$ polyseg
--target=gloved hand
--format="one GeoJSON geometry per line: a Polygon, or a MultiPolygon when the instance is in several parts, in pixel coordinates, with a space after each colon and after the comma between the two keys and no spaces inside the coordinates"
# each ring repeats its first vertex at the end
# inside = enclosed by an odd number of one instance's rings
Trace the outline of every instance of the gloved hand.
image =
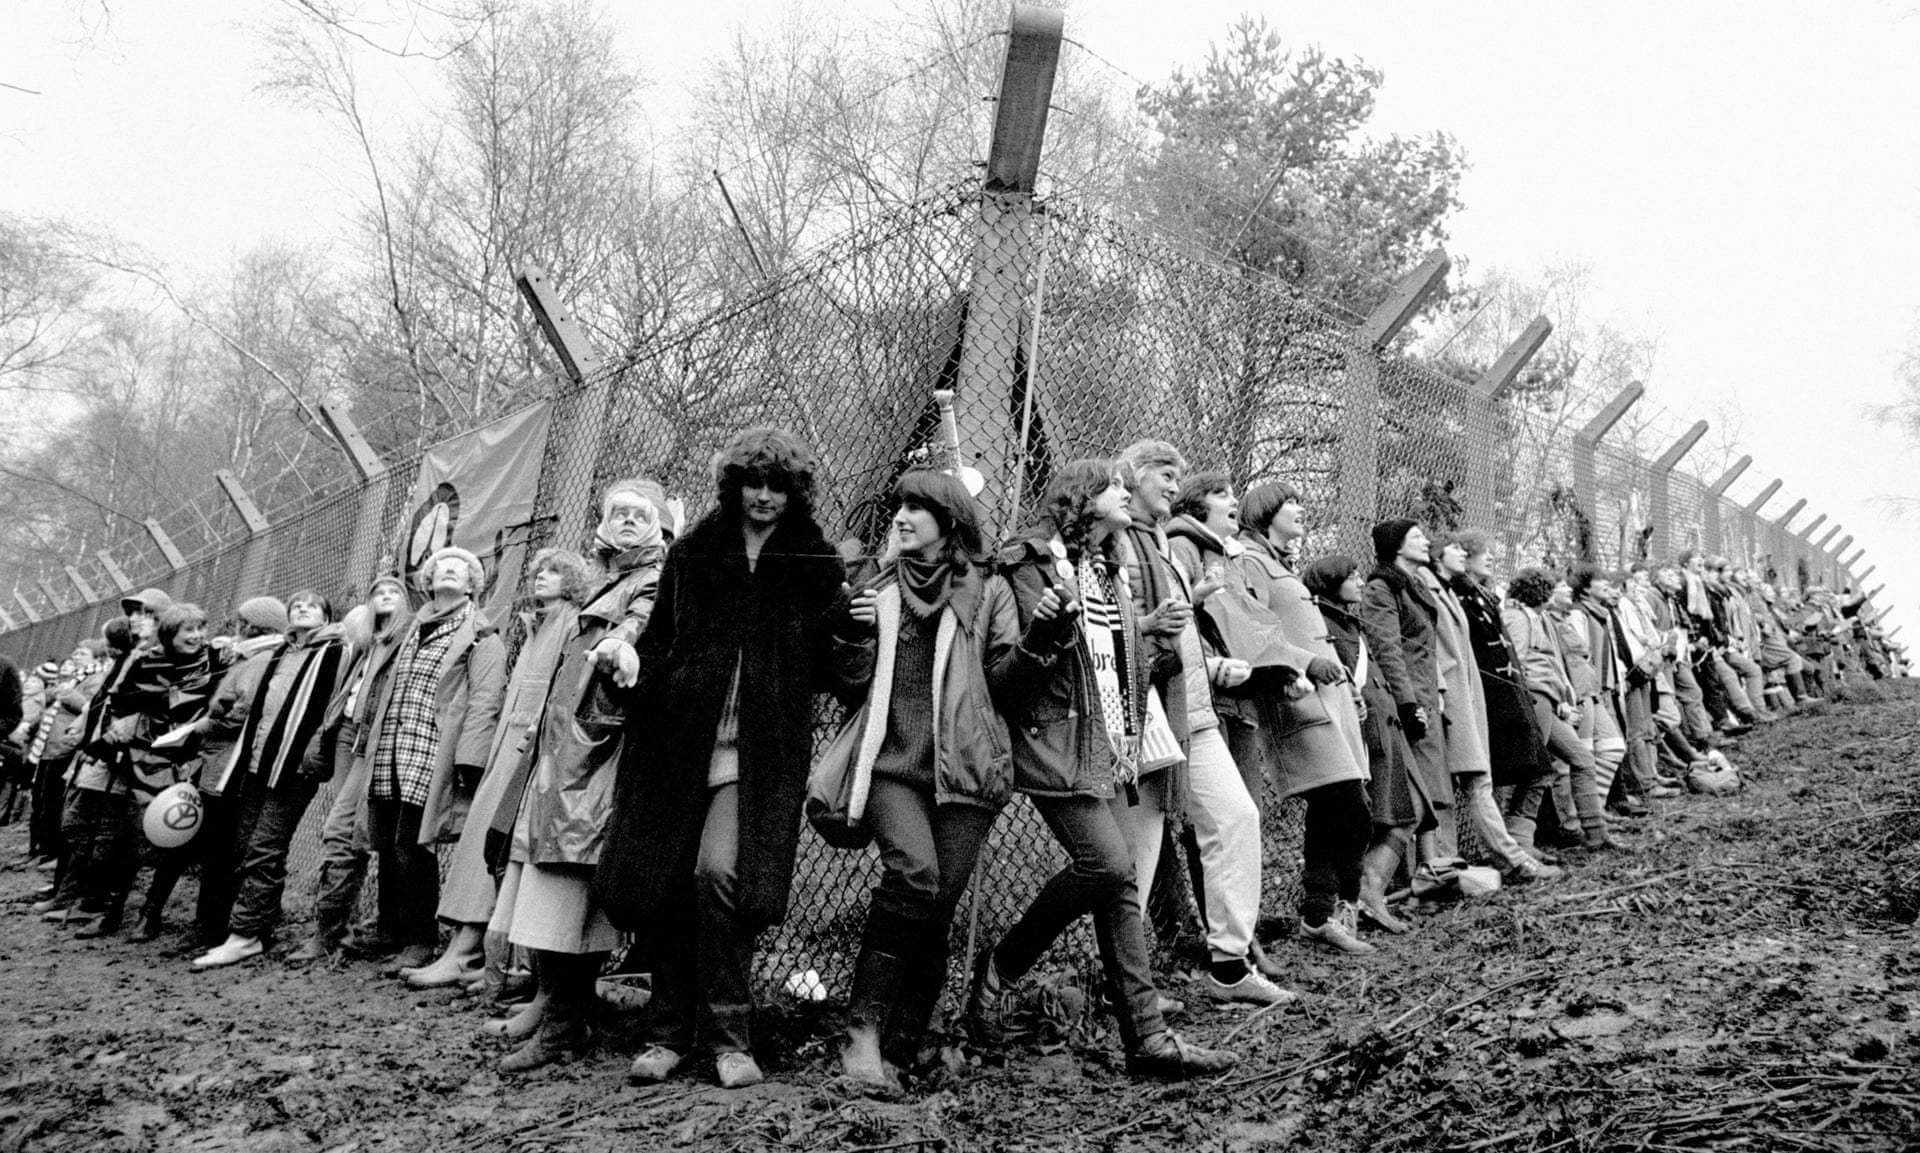
{"type": "Polygon", "coordinates": [[[1409,703],[1401,703],[1396,706],[1403,731],[1410,743],[1417,743],[1423,739],[1428,729],[1421,706],[1409,703]]]}

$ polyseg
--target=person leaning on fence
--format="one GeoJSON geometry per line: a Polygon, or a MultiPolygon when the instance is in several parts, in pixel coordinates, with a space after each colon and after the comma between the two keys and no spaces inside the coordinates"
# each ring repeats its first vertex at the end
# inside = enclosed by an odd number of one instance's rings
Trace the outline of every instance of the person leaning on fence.
{"type": "Polygon", "coordinates": [[[316,744],[321,761],[318,771],[331,781],[331,796],[320,834],[321,857],[315,881],[314,936],[286,959],[293,964],[307,963],[331,957],[345,946],[364,956],[378,956],[390,951],[371,925],[348,939],[349,922],[354,918],[372,850],[367,821],[367,789],[370,765],[366,720],[383,690],[409,619],[404,582],[387,573],[373,579],[365,603],[346,612],[341,623],[348,654],[322,718],[316,744]]]}
{"type": "Polygon", "coordinates": [[[1436,838],[1445,811],[1454,807],[1453,787],[1447,771],[1437,652],[1439,606],[1432,592],[1416,575],[1429,564],[1430,542],[1423,528],[1412,520],[1390,520],[1372,528],[1376,564],[1366,580],[1359,616],[1374,660],[1373,671],[1394,701],[1389,726],[1407,746],[1407,784],[1414,814],[1412,825],[1418,860],[1411,870],[1415,892],[1441,891],[1451,886],[1457,863],[1445,838],[1436,838]]]}
{"type": "Polygon", "coordinates": [[[752,956],[757,934],[784,919],[788,908],[811,748],[814,693],[831,685],[830,627],[838,618],[845,567],[814,521],[816,463],[812,450],[789,432],[757,427],[735,435],[713,461],[718,503],[667,554],[657,605],[636,648],[638,670],[606,844],[596,872],[595,891],[617,926],[648,939],[655,963],[645,1048],[628,1074],[637,1082],[661,1081],[678,1069],[697,1042],[714,1054],[717,1079],[727,1089],[758,1083],[764,1077],[752,1054],[752,956]]]}
{"type": "MultiPolygon", "coordinates": [[[[93,891],[102,913],[99,922],[83,934],[103,937],[118,929],[125,903],[138,873],[140,831],[145,808],[157,793],[182,779],[199,752],[195,735],[160,748],[155,739],[201,720],[230,658],[208,646],[206,613],[196,604],[175,602],[159,614],[155,634],[157,645],[138,654],[110,693],[107,724],[93,737],[89,751],[105,759],[114,777],[121,814],[107,854],[97,860],[93,891]]],[[[173,874],[188,846],[160,850],[156,855],[156,873],[173,874]]],[[[166,892],[151,893],[147,918],[158,918],[166,892]]]]}
{"type": "Polygon", "coordinates": [[[196,944],[202,949],[212,948],[227,939],[240,850],[234,843],[239,798],[223,796],[223,774],[208,769],[230,754],[240,726],[253,702],[268,656],[284,643],[287,624],[286,605],[275,597],[252,597],[238,605],[239,638],[222,638],[223,656],[231,663],[216,684],[196,735],[197,755],[184,767],[200,796],[200,823],[187,844],[154,854],[154,867],[140,926],[135,930],[134,940],[155,940],[164,929],[163,910],[175,886],[189,868],[196,869],[196,944]]]}
{"type": "Polygon", "coordinates": [[[1112,460],[1078,460],[1061,467],[1047,488],[1038,520],[999,551],[999,565],[1014,594],[1034,652],[1052,654],[1050,674],[1008,713],[1016,790],[1026,793],[1069,858],[1069,864],[1049,878],[1015,925],[993,946],[980,951],[970,985],[967,1014],[976,1044],[1001,1045],[1013,1035],[1014,988],[1069,926],[1090,912],[1130,1074],[1177,1078],[1225,1069],[1234,1063],[1233,1054],[1192,1045],[1167,1028],[1152,976],[1134,868],[1133,818],[1149,687],[1128,581],[1117,553],[1118,536],[1131,524],[1128,492],[1112,460]]]}
{"type": "Polygon", "coordinates": [[[1554,572],[1540,567],[1524,568],[1510,580],[1504,622],[1522,663],[1548,751],[1556,758],[1555,779],[1515,790],[1507,807],[1507,827],[1523,847],[1534,846],[1540,806],[1548,793],[1553,793],[1564,845],[1597,851],[1622,849],[1609,835],[1597,783],[1591,741],[1573,727],[1582,720],[1582,702],[1569,671],[1560,629],[1545,611],[1558,590],[1567,588],[1554,572]]]}
{"type": "Polygon", "coordinates": [[[1678,792],[1661,781],[1659,771],[1661,738],[1658,719],[1661,689],[1660,677],[1665,663],[1664,636],[1635,591],[1635,581],[1644,581],[1644,567],[1641,575],[1629,571],[1616,574],[1611,616],[1614,644],[1623,668],[1622,713],[1627,750],[1626,763],[1634,792],[1645,800],[1672,797],[1678,792]]]}
{"type": "MultiPolygon", "coordinates": [[[[8,658],[0,655],[0,758],[4,774],[5,804],[0,810],[0,824],[10,821],[19,796],[31,797],[31,781],[27,752],[53,686],[51,677],[23,678],[17,666],[8,658]]],[[[30,825],[29,860],[37,855],[30,825]]]]}
{"type": "Polygon", "coordinates": [[[1591,561],[1574,564],[1565,582],[1566,593],[1556,592],[1548,611],[1561,629],[1563,649],[1577,694],[1585,696],[1578,731],[1591,742],[1595,764],[1595,786],[1608,816],[1645,816],[1646,806],[1629,800],[1617,787],[1627,751],[1621,695],[1626,677],[1619,661],[1611,627],[1611,605],[1617,594],[1610,577],[1591,561]]]}
{"type": "Polygon", "coordinates": [[[1376,949],[1359,938],[1358,911],[1363,864],[1372,836],[1367,790],[1371,764],[1358,706],[1358,690],[1332,639],[1328,622],[1288,559],[1306,535],[1304,499],[1291,484],[1276,482],[1250,488],[1240,506],[1242,554],[1230,565],[1229,575],[1277,625],[1285,666],[1298,674],[1291,684],[1261,694],[1259,741],[1252,751],[1281,796],[1303,801],[1301,935],[1343,953],[1361,955],[1376,949]]]}
{"type": "MultiPolygon", "coordinates": [[[[1452,533],[1441,537],[1434,565],[1429,569],[1430,587],[1441,610],[1438,620],[1438,666],[1442,677],[1443,731],[1449,771],[1466,818],[1506,878],[1516,882],[1554,879],[1560,870],[1543,863],[1511,837],[1492,787],[1492,714],[1474,642],[1472,619],[1456,589],[1467,582],[1469,543],[1452,533]]],[[[1458,855],[1457,827],[1449,852],[1458,855]]],[[[1514,717],[1502,717],[1502,723],[1512,723],[1514,717]]]]}
{"type": "Polygon", "coordinates": [[[904,475],[895,487],[896,509],[877,575],[852,600],[836,660],[848,689],[864,695],[834,747],[848,752],[854,790],[866,788],[863,820],[878,846],[883,875],[872,893],[850,992],[842,1074],[863,1090],[888,1098],[901,1094],[900,1070],[913,1066],[947,978],[951,921],[997,815],[1012,793],[1010,740],[1002,713],[1035,691],[1056,658],[1057,602],[1023,634],[1013,592],[1004,579],[987,573],[976,502],[957,477],[920,469],[904,475]]]}
{"type": "Polygon", "coordinates": [[[82,712],[69,729],[73,750],[63,782],[61,837],[63,853],[56,870],[55,891],[33,906],[45,920],[68,923],[99,914],[99,908],[84,905],[85,892],[83,880],[93,877],[95,857],[107,850],[106,836],[113,828],[109,773],[102,762],[84,751],[93,735],[104,723],[107,687],[122,676],[141,640],[134,617],[123,616],[110,619],[102,629],[108,648],[107,660],[78,690],[86,696],[82,712]]]}
{"type": "Polygon", "coordinates": [[[566,640],[573,634],[580,604],[590,590],[591,574],[586,560],[574,551],[548,548],[536,554],[530,567],[533,607],[519,615],[515,624],[519,638],[499,713],[485,767],[448,866],[437,910],[439,920],[450,927],[449,940],[439,957],[424,967],[404,969],[400,976],[417,989],[483,982],[486,970],[485,935],[497,901],[495,872],[487,862],[486,846],[502,798],[521,765],[566,640]]]}
{"type": "Polygon", "coordinates": [[[1119,539],[1120,550],[1152,670],[1160,669],[1151,656],[1157,640],[1166,644],[1170,674],[1155,683],[1170,728],[1186,758],[1139,783],[1143,801],[1159,785],[1163,816],[1149,817],[1150,804],[1133,807],[1136,881],[1144,909],[1159,860],[1168,818],[1193,830],[1199,853],[1209,961],[1203,990],[1213,1000],[1267,1005],[1298,999],[1255,967],[1251,954],[1260,903],[1262,852],[1259,809],[1231,756],[1214,709],[1213,678],[1219,675],[1224,686],[1245,683],[1251,669],[1242,662],[1207,654],[1193,608],[1225,584],[1225,573],[1195,585],[1174,562],[1163,526],[1170,517],[1186,460],[1167,442],[1144,440],[1126,447],[1119,458],[1122,475],[1129,480],[1131,524],[1119,539]]]}
{"type": "Polygon", "coordinates": [[[233,881],[228,938],[191,962],[195,969],[227,966],[261,954],[280,921],[290,843],[331,764],[316,738],[348,654],[344,629],[332,623],[332,603],[320,592],[305,588],[287,598],[285,642],[263,657],[263,665],[231,753],[204,768],[202,777],[217,776],[234,817],[230,847],[233,881]]]}
{"type": "MultiPolygon", "coordinates": [[[[603,495],[594,549],[602,570],[580,609],[550,618],[545,627],[560,626],[560,652],[525,753],[503,789],[491,819],[489,858],[503,870],[488,931],[513,946],[534,951],[535,994],[520,1011],[482,1026],[485,1032],[522,1043],[499,1062],[503,1072],[527,1071],[586,1048],[601,961],[618,944],[618,934],[593,893],[593,873],[604,851],[615,783],[630,714],[638,703],[630,692],[640,672],[636,647],[655,605],[672,519],[663,488],[648,478],[616,481],[603,495]]],[[[692,946],[684,941],[666,941],[668,950],[692,946]]]]}
{"type": "Polygon", "coordinates": [[[426,965],[433,957],[438,938],[439,863],[433,845],[458,836],[490,749],[505,684],[505,647],[493,624],[471,598],[484,586],[484,571],[478,558],[465,549],[445,546],[429,556],[418,572],[422,591],[430,596],[400,636],[391,669],[369,716],[368,828],[379,863],[379,931],[401,950],[388,967],[393,971],[426,965]]]}

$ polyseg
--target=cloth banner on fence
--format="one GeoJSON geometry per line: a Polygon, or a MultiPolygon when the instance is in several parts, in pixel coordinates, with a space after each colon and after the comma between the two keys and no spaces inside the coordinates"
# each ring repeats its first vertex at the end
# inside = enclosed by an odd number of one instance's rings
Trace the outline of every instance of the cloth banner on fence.
{"type": "Polygon", "coordinates": [[[475,599],[498,620],[511,605],[533,529],[538,481],[551,422],[551,404],[542,402],[429,448],[422,456],[400,542],[403,573],[410,587],[416,587],[416,572],[437,549],[449,545],[467,549],[482,559],[488,587],[475,599]]]}

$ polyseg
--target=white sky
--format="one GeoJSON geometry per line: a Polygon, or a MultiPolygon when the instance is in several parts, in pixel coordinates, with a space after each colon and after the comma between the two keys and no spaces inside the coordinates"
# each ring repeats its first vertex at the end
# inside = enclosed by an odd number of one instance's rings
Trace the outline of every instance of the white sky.
{"type": "MultiPolygon", "coordinates": [[[[1792,495],[1846,526],[1898,606],[1920,599],[1920,550],[1912,526],[1871,503],[1877,494],[1919,495],[1899,440],[1865,420],[1864,406],[1895,395],[1894,368],[1920,317],[1920,4],[1869,0],[1834,3],[1282,3],[1271,0],[1083,0],[1068,10],[1067,34],[1144,80],[1197,61],[1241,11],[1261,11],[1289,40],[1364,59],[1387,74],[1376,121],[1385,131],[1449,130],[1472,161],[1449,251],[1476,267],[1505,267],[1523,275],[1562,259],[1594,269],[1592,314],[1660,337],[1649,401],[1671,412],[1676,427],[1734,404],[1754,466],[1734,491],[1749,494],[1777,475],[1792,495]]],[[[279,9],[267,0],[195,0],[191,5],[111,4],[111,23],[99,24],[97,0],[8,0],[0,82],[38,90],[35,96],[0,88],[0,208],[103,224],[184,267],[211,269],[266,236],[322,241],[347,209],[354,164],[316,119],[255,95],[263,53],[241,24],[279,9]]],[[[669,124],[687,78],[738,21],[782,13],[778,0],[702,0],[697,5],[619,4],[623,46],[652,81],[655,125],[669,124]]],[[[398,123],[412,94],[396,83],[383,92],[398,123]]],[[[888,20],[890,0],[848,0],[848,6],[888,20]]]]}

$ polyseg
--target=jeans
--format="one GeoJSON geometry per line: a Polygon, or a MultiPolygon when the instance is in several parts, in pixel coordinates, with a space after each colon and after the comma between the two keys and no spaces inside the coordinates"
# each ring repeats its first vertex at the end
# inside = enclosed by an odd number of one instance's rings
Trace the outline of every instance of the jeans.
{"type": "MultiPolygon", "coordinates": [[[[938,935],[944,956],[948,925],[972,875],[982,847],[997,816],[996,810],[965,804],[937,805],[931,790],[876,775],[872,782],[866,813],[880,856],[883,874],[872,895],[872,910],[914,923],[922,936],[938,935]]],[[[892,942],[874,942],[875,946],[902,956],[906,951],[886,948],[892,942]]]]}
{"type": "Polygon", "coordinates": [[[1725,661],[1740,678],[1752,710],[1756,712],[1765,706],[1766,677],[1760,665],[1747,654],[1730,650],[1725,656],[1725,661]]]}
{"type": "Polygon", "coordinates": [[[750,1050],[754,1008],[750,988],[751,964],[757,931],[738,915],[735,892],[739,829],[737,783],[712,789],[700,834],[692,846],[676,892],[662,902],[659,914],[658,948],[647,1032],[648,1041],[688,1053],[699,1039],[715,1054],[750,1050]]]}
{"type": "Polygon", "coordinates": [[[62,832],[64,774],[71,760],[70,756],[44,759],[35,766],[32,784],[30,819],[30,844],[37,855],[58,859],[65,853],[62,832]]]}
{"type": "Polygon", "coordinates": [[[1305,803],[1301,919],[1309,926],[1318,927],[1327,921],[1339,900],[1353,902],[1358,898],[1362,859],[1371,839],[1371,819],[1364,782],[1356,780],[1333,782],[1299,794],[1305,803]]]}
{"type": "Polygon", "coordinates": [[[1625,738],[1627,743],[1628,791],[1637,795],[1643,795],[1657,784],[1658,740],[1654,716],[1655,685],[1649,681],[1626,689],[1624,699],[1625,738]]]}
{"type": "Polygon", "coordinates": [[[57,884],[55,899],[64,907],[84,902],[98,910],[102,896],[99,873],[105,866],[103,858],[112,851],[109,842],[115,833],[120,810],[113,795],[101,790],[67,788],[62,815],[62,833],[67,852],[57,884]]]}
{"type": "Polygon", "coordinates": [[[269,788],[259,774],[250,774],[245,783],[234,845],[239,847],[235,876],[237,881],[230,932],[243,937],[268,938],[278,925],[287,876],[286,865],[289,845],[317,789],[317,782],[289,771],[277,787],[269,788]]]}
{"type": "Polygon", "coordinates": [[[368,827],[379,859],[378,912],[381,934],[400,947],[422,945],[430,948],[438,943],[437,911],[439,883],[438,857],[431,847],[418,843],[425,807],[387,798],[367,798],[368,827]]]}
{"type": "Polygon", "coordinates": [[[1673,664],[1675,696],[1682,713],[1682,731],[1689,741],[1698,746],[1708,745],[1714,722],[1706,707],[1704,694],[1691,661],[1684,656],[1673,664]]]}
{"type": "Polygon", "coordinates": [[[1001,977],[1014,982],[1027,974],[1065,929],[1082,916],[1091,912],[1103,968],[1113,996],[1123,1041],[1130,1051],[1144,1038],[1165,1030],[1153,983],[1133,867],[1134,849],[1124,830],[1134,820],[1127,815],[1128,802],[1124,795],[1107,800],[1091,797],[1033,797],[1034,806],[1070,859],[1068,865],[1048,879],[1022,916],[991,953],[1001,977]]]}
{"type": "Polygon", "coordinates": [[[322,859],[319,866],[315,896],[316,938],[330,949],[342,942],[358,905],[370,855],[364,820],[369,768],[366,759],[355,760],[351,750],[360,726],[345,722],[330,739],[333,764],[332,800],[321,830],[322,859]]]}

